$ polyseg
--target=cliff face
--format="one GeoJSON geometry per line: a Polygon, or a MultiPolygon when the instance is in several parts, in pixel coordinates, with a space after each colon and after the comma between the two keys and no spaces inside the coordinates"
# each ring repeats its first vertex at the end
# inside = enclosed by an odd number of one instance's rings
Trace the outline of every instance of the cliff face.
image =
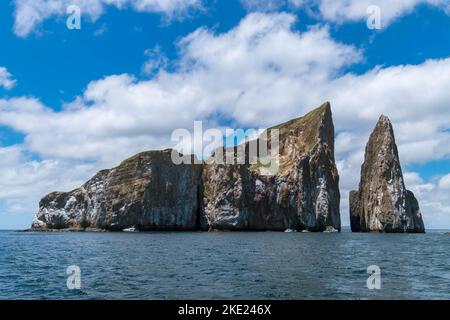
{"type": "Polygon", "coordinates": [[[94,228],[110,230],[120,230],[134,226],[140,230],[193,230],[197,228],[198,196],[200,188],[201,165],[174,165],[171,160],[171,150],[141,153],[121,163],[118,167],[108,170],[103,170],[79,188],[67,193],[56,192],[48,195],[40,201],[39,210],[32,223],[32,228],[38,230],[71,228],[75,229],[94,228]]]}
{"type": "Polygon", "coordinates": [[[339,186],[339,179],[334,160],[334,129],[330,105],[327,103],[301,118],[295,119],[270,129],[278,129],[280,134],[278,168],[273,174],[267,175],[266,168],[255,165],[207,165],[203,171],[203,183],[204,189],[203,198],[204,206],[203,214],[210,229],[231,230],[282,230],[289,229],[314,231],[341,230],[339,206],[340,201],[339,186]]]}
{"type": "Polygon", "coordinates": [[[397,147],[395,141],[394,133],[391,123],[387,117],[381,116],[374,130],[371,135],[365,151],[365,160],[361,169],[361,178],[359,190],[350,192],[350,211],[351,227],[353,232],[367,232],[376,231],[380,232],[415,233],[420,233],[425,231],[418,203],[413,193],[405,188],[397,147]]]}
{"type": "Polygon", "coordinates": [[[272,128],[280,131],[279,145],[278,170],[267,176],[267,169],[259,164],[225,165],[218,164],[198,165],[183,164],[177,166],[171,162],[171,150],[146,152],[125,161],[116,168],[102,171],[81,187],[68,193],[54,192],[41,199],[38,212],[33,220],[32,230],[96,228],[110,230],[120,230],[134,226],[140,230],[280,230],[291,229],[317,231],[340,230],[338,175],[334,160],[334,129],[330,105],[327,103],[305,116],[272,128]]]}

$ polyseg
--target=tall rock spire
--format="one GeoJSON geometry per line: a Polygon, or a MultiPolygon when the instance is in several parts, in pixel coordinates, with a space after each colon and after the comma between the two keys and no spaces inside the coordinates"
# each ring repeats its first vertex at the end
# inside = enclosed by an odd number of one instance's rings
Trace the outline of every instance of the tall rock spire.
{"type": "Polygon", "coordinates": [[[365,160],[362,166],[359,190],[350,192],[350,211],[351,227],[353,232],[375,232],[420,233],[425,231],[418,203],[413,193],[405,188],[400,162],[392,125],[388,117],[382,115],[370,137],[365,150],[365,160]]]}

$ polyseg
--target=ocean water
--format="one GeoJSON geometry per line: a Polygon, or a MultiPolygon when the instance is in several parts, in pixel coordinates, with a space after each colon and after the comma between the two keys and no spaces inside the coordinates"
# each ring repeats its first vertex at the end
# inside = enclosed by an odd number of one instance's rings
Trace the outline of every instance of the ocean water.
{"type": "Polygon", "coordinates": [[[246,232],[242,233],[221,232],[205,233],[198,232],[164,233],[25,233],[10,231],[0,231],[0,299],[450,299],[450,236],[438,231],[430,231],[426,234],[409,234],[305,233],[246,232]],[[366,283],[368,276],[367,267],[371,265],[378,265],[381,270],[381,289],[368,290],[366,283]],[[68,290],[66,268],[74,264],[80,268],[81,290],[68,290]]]}

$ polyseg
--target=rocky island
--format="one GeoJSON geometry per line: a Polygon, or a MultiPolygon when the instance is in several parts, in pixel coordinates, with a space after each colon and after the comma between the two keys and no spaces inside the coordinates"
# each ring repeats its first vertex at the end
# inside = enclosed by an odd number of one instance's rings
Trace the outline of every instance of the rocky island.
{"type": "Polygon", "coordinates": [[[118,231],[131,227],[136,227],[143,230],[193,230],[197,228],[199,219],[199,202],[202,166],[196,165],[174,165],[171,160],[171,150],[143,152],[124,161],[116,168],[101,171],[79,188],[69,192],[53,192],[43,198],[39,204],[39,210],[32,223],[32,230],[70,229],[71,231],[84,229],[118,231]]]}
{"type": "Polygon", "coordinates": [[[275,175],[265,175],[259,166],[248,166],[208,165],[204,167],[202,176],[203,194],[202,216],[210,229],[229,230],[278,230],[339,231],[341,227],[339,205],[340,207],[339,178],[334,157],[334,128],[330,104],[325,104],[301,118],[295,119],[269,129],[279,129],[279,150],[278,169],[275,175]]]}
{"type": "MultiPolygon", "coordinates": [[[[328,232],[341,230],[339,178],[334,155],[334,126],[329,102],[303,116],[270,128],[266,132],[277,129],[279,138],[279,148],[277,158],[277,170],[272,174],[267,174],[267,168],[257,163],[225,164],[212,161],[201,164],[195,161],[175,165],[171,157],[173,150],[151,151],[138,154],[124,161],[117,167],[101,171],[79,188],[68,192],[52,192],[40,200],[39,209],[32,222],[32,231],[50,231],[55,230],[78,231],[90,230],[101,231],[119,231],[131,228],[143,231],[229,230],[234,231],[297,231],[328,232]]],[[[397,147],[391,122],[386,116],[381,116],[366,146],[365,160],[362,166],[359,190],[350,192],[350,212],[351,228],[353,232],[421,233],[425,231],[418,203],[413,193],[405,188],[397,147]]],[[[248,154],[249,143],[240,144],[248,154]]]]}
{"type": "Polygon", "coordinates": [[[350,192],[350,212],[351,228],[353,232],[379,232],[402,233],[424,233],[425,229],[418,203],[413,193],[406,189],[404,181],[392,125],[390,121],[386,116],[382,115],[371,135],[365,150],[365,160],[362,166],[359,190],[350,192]]]}
{"type": "Polygon", "coordinates": [[[117,167],[99,172],[82,186],[70,192],[53,192],[40,200],[39,209],[32,222],[32,230],[38,231],[61,230],[97,230],[118,231],[132,227],[142,231],[175,230],[238,230],[247,231],[266,230],[283,231],[287,229],[299,231],[341,231],[340,208],[339,178],[334,159],[334,128],[330,104],[326,103],[302,117],[271,128],[279,130],[279,168],[274,175],[265,175],[260,166],[252,164],[229,165],[221,164],[174,164],[171,160],[171,150],[144,152],[124,161],[117,167]]]}

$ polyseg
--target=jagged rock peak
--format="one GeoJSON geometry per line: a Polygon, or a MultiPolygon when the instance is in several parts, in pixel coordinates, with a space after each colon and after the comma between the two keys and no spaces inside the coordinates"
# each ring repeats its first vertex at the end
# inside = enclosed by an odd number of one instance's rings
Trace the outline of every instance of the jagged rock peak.
{"type": "Polygon", "coordinates": [[[291,133],[291,130],[299,130],[302,132],[303,140],[308,146],[312,146],[313,144],[317,143],[319,139],[323,142],[328,143],[332,146],[334,146],[334,126],[332,117],[331,106],[329,102],[326,102],[319,107],[311,111],[305,115],[270,128],[271,129],[278,129],[282,131],[280,133],[283,138],[287,134],[291,133]]]}
{"type": "Polygon", "coordinates": [[[395,232],[399,233],[408,232],[415,233],[424,232],[424,225],[418,203],[412,192],[406,189],[403,176],[397,146],[395,140],[394,132],[391,122],[387,116],[381,115],[368,141],[365,152],[365,159],[361,169],[361,177],[359,190],[350,192],[350,214],[352,231],[357,232],[395,232]]]}
{"type": "Polygon", "coordinates": [[[341,229],[339,207],[340,200],[339,187],[339,178],[334,159],[334,129],[330,105],[327,103],[303,116],[270,128],[279,130],[280,140],[278,170],[272,175],[265,175],[261,169],[254,166],[233,166],[215,165],[205,166],[203,173],[204,199],[204,215],[210,229],[233,230],[284,230],[289,229],[314,231],[337,230],[341,229]]]}

